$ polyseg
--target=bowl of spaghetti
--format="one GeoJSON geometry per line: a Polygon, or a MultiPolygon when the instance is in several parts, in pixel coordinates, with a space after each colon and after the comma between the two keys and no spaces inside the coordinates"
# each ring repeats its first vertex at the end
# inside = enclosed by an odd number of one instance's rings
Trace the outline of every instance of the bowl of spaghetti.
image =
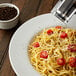
{"type": "Polygon", "coordinates": [[[67,24],[61,21],[53,15],[49,13],[48,14],[44,14],[31,19],[26,22],[21,26],[20,26],[14,34],[10,42],[9,49],[9,56],[10,62],[12,66],[13,69],[17,75],[18,76],[76,76],[76,44],[76,26],[72,24],[71,23],[67,24]]]}

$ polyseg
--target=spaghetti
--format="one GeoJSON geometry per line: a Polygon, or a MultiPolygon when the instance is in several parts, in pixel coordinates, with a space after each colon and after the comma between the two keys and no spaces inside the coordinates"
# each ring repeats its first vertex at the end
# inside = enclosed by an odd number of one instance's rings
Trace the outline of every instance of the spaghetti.
{"type": "Polygon", "coordinates": [[[60,27],[56,26],[58,27],[48,28],[50,29],[45,29],[40,33],[34,37],[32,42],[30,44],[28,48],[29,56],[31,64],[34,66],[37,71],[41,73],[42,76],[76,76],[76,30],[67,28],[62,28],[59,26],[60,27]]]}

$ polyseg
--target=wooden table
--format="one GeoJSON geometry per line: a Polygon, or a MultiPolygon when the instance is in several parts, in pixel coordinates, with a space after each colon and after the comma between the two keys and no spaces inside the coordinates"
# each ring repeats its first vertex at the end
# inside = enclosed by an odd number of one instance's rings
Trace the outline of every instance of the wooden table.
{"type": "Polygon", "coordinates": [[[8,30],[1,30],[0,28],[0,76],[16,76],[15,72],[13,71],[11,66],[10,63],[8,55],[8,48],[9,50],[8,46],[9,47],[10,40],[13,34],[17,29],[20,25],[21,27],[21,24],[25,22],[29,19],[38,15],[50,12],[51,10],[54,6],[58,0],[0,0],[0,3],[6,2],[15,4],[16,5],[19,7],[21,13],[20,14],[20,18],[18,23],[16,27],[12,29],[8,30]]]}

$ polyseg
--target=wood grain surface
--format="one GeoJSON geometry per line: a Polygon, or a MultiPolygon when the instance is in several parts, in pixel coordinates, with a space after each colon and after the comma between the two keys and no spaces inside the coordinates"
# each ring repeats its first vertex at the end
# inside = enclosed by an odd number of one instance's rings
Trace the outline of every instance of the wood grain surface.
{"type": "Polygon", "coordinates": [[[16,27],[12,29],[8,30],[1,30],[0,28],[0,76],[16,76],[16,75],[11,66],[8,55],[8,49],[11,38],[14,33],[18,28],[18,27],[22,26],[20,25],[22,24],[31,18],[36,16],[39,15],[47,13],[51,11],[51,10],[54,6],[58,0],[0,0],[0,3],[5,3],[3,2],[11,3],[15,4],[18,8],[19,6],[20,12],[20,18],[18,23],[16,27]]]}

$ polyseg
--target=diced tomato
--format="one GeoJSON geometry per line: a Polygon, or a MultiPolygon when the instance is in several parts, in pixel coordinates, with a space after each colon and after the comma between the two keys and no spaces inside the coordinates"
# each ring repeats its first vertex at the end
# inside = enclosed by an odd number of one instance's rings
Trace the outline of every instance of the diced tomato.
{"type": "Polygon", "coordinates": [[[76,58],[72,57],[69,59],[69,65],[72,67],[76,67],[76,58]]]}
{"type": "Polygon", "coordinates": [[[39,42],[36,42],[32,45],[36,48],[40,46],[39,42]]]}
{"type": "Polygon", "coordinates": [[[41,51],[40,54],[40,58],[42,58],[47,59],[48,57],[48,52],[46,51],[41,51]]]}
{"type": "Polygon", "coordinates": [[[66,38],[67,37],[67,33],[63,32],[62,32],[60,36],[62,38],[66,38]]]}
{"type": "Polygon", "coordinates": [[[70,50],[72,52],[76,52],[76,44],[71,44],[69,45],[68,46],[68,50],[70,50]]]}
{"type": "Polygon", "coordinates": [[[63,65],[61,66],[65,65],[65,59],[63,58],[58,58],[57,60],[57,64],[59,65],[63,65]]]}
{"type": "Polygon", "coordinates": [[[55,28],[60,29],[64,28],[61,26],[56,26],[55,28]]]}
{"type": "Polygon", "coordinates": [[[53,32],[50,28],[47,32],[48,35],[51,35],[53,32]]]}

